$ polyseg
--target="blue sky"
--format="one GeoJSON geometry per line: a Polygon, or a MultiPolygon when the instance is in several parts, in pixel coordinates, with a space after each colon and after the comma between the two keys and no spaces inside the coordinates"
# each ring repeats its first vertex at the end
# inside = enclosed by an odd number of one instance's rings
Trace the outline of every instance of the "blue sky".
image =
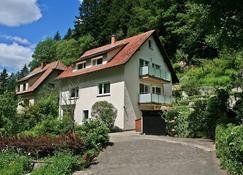
{"type": "Polygon", "coordinates": [[[37,43],[47,37],[52,36],[58,31],[60,32],[63,37],[69,27],[73,27],[75,18],[79,14],[78,10],[80,2],[80,0],[0,0],[0,66],[0,70],[5,66],[9,72],[14,72],[22,68],[24,64],[28,64],[31,59],[31,56],[35,47],[37,43]]]}

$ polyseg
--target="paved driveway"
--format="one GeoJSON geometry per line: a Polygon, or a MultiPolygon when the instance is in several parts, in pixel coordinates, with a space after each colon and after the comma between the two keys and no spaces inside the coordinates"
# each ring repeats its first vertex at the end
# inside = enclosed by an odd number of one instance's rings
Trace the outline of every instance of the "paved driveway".
{"type": "Polygon", "coordinates": [[[79,174],[115,175],[221,175],[226,174],[220,170],[216,162],[215,153],[211,142],[206,140],[178,139],[160,136],[144,136],[138,135],[132,132],[128,132],[124,133],[119,133],[111,134],[111,140],[115,145],[110,146],[100,154],[95,164],[91,165],[90,169],[85,172],[79,174]]]}

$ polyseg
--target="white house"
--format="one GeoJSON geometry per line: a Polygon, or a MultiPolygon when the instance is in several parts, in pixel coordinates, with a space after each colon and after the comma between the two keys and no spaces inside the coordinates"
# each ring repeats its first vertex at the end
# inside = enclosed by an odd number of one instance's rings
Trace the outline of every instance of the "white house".
{"type": "Polygon", "coordinates": [[[178,79],[155,31],[153,30],[126,39],[117,41],[113,34],[110,44],[87,51],[74,63],[58,76],[60,84],[60,116],[63,116],[66,105],[73,105],[74,109],[74,119],[78,124],[82,124],[87,118],[91,117],[91,109],[93,104],[98,101],[107,101],[113,104],[118,112],[115,122],[115,126],[123,130],[137,129],[148,134],[163,134],[164,130],[164,122],[160,116],[163,111],[172,104],[172,83],[177,83],[178,79]]]}

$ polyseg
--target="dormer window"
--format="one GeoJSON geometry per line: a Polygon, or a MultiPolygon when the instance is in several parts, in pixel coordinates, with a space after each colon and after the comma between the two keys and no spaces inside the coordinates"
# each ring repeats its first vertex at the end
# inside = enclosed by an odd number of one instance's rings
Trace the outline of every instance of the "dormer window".
{"type": "Polygon", "coordinates": [[[93,59],[92,60],[92,65],[94,66],[103,64],[103,58],[101,57],[93,59]]]}
{"type": "Polygon", "coordinates": [[[27,90],[26,89],[26,83],[24,83],[23,86],[23,91],[27,90]]]}
{"type": "Polygon", "coordinates": [[[82,63],[77,63],[76,66],[77,71],[78,70],[86,68],[86,62],[80,62],[82,63]]]}

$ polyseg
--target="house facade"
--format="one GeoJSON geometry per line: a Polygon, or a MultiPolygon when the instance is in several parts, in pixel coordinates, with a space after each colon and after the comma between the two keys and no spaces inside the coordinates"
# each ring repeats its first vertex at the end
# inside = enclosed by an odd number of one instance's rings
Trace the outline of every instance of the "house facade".
{"type": "Polygon", "coordinates": [[[57,83],[54,81],[61,72],[64,71],[65,67],[61,62],[57,61],[53,62],[45,65],[43,64],[40,66],[31,71],[28,75],[18,80],[17,83],[16,93],[19,97],[20,101],[19,99],[17,110],[19,112],[23,111],[23,106],[28,105],[33,105],[38,99],[42,88],[45,87],[50,89],[54,89],[57,88],[57,83]]]}
{"type": "Polygon", "coordinates": [[[58,77],[60,85],[60,108],[59,115],[64,116],[66,106],[73,105],[74,111],[74,118],[77,123],[81,124],[91,116],[91,109],[94,103],[98,101],[107,101],[112,104],[117,110],[117,117],[115,121],[115,126],[123,130],[137,129],[150,134],[160,134],[163,132],[159,127],[157,130],[155,125],[163,124],[162,118],[160,117],[161,113],[169,107],[173,101],[172,94],[172,84],[179,82],[169,60],[164,51],[157,36],[156,32],[152,30],[117,42],[115,36],[112,36],[111,43],[107,45],[87,51],[71,66],[61,73],[58,77]]]}

